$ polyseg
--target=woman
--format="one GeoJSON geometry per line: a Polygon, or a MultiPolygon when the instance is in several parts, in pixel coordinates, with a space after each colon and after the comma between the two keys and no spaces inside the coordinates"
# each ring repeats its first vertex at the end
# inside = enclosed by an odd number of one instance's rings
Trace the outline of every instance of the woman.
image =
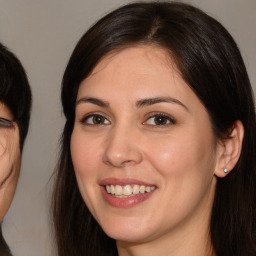
{"type": "Polygon", "coordinates": [[[146,2],[126,5],[105,16],[86,32],[75,47],[64,74],[62,88],[62,103],[66,121],[62,139],[62,148],[56,177],[53,204],[53,218],[59,255],[197,255],[240,255],[256,255],[255,240],[255,110],[251,87],[241,55],[233,39],[220,23],[194,7],[180,3],[146,2]]]}
{"type": "MultiPolygon", "coordinates": [[[[28,129],[30,115],[31,101],[31,93],[26,74],[20,62],[14,54],[9,51],[6,47],[0,44],[0,219],[1,223],[9,208],[15,192],[20,170],[21,158],[21,154],[28,129]]],[[[11,253],[3,238],[1,228],[0,229],[0,255],[11,255],[11,253]]]]}

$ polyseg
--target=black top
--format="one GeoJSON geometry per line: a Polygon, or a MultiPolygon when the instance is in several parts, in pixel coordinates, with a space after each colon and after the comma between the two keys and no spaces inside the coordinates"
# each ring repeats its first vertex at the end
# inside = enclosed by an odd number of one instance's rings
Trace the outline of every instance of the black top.
{"type": "Polygon", "coordinates": [[[2,233],[1,222],[0,225],[0,256],[12,256],[11,252],[3,237],[2,233]]]}

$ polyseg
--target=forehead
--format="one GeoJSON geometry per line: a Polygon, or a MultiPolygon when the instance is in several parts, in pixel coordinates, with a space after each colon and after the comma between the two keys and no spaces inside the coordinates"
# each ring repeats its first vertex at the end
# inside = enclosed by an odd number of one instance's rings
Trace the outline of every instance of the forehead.
{"type": "Polygon", "coordinates": [[[134,67],[132,68],[136,69],[140,66],[146,68],[146,64],[150,65],[150,63],[156,72],[159,71],[157,67],[162,68],[160,66],[169,67],[170,71],[175,68],[176,71],[179,72],[178,68],[176,66],[172,57],[171,56],[170,52],[160,47],[153,45],[134,45],[136,46],[127,47],[117,50],[111,52],[105,55],[94,68],[91,73],[88,77],[89,78],[109,67],[110,65],[114,65],[119,66],[117,65],[125,61],[126,63],[126,67],[129,68],[134,67]],[[153,65],[151,64],[156,64],[157,61],[157,65],[153,65]]]}
{"type": "Polygon", "coordinates": [[[97,65],[89,76],[80,83],[77,99],[85,96],[105,98],[107,100],[116,100],[114,99],[129,101],[129,99],[133,100],[140,100],[141,98],[160,97],[175,97],[185,103],[193,98],[198,98],[183,79],[170,53],[162,48],[150,45],[139,45],[139,46],[127,48],[121,50],[117,52],[113,52],[104,57],[97,65]]]}
{"type": "Polygon", "coordinates": [[[98,91],[101,87],[105,89],[108,88],[113,90],[117,86],[119,90],[121,87],[126,89],[128,87],[137,91],[146,87],[150,89],[163,87],[164,83],[168,84],[172,83],[172,85],[177,84],[181,84],[186,87],[188,87],[181,77],[180,73],[173,60],[169,52],[159,47],[146,45],[141,45],[134,47],[126,48],[116,52],[112,52],[105,56],[96,66],[88,77],[81,82],[78,94],[82,89],[88,92],[97,88],[98,91]]]}

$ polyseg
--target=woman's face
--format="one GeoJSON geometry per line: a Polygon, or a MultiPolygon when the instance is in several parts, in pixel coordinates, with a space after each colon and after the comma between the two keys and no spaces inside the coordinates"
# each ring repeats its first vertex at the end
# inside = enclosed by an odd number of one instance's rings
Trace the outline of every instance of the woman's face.
{"type": "Polygon", "coordinates": [[[97,65],[90,76],[83,81],[80,85],[77,97],[75,124],[71,139],[71,155],[79,188],[86,205],[105,232],[111,237],[119,241],[132,242],[142,242],[165,238],[175,233],[187,230],[198,229],[204,225],[208,228],[216,181],[214,174],[218,159],[218,144],[212,130],[208,113],[197,97],[189,87],[182,79],[175,65],[164,50],[151,46],[140,46],[126,49],[106,57],[97,65]]]}
{"type": "MultiPolygon", "coordinates": [[[[21,158],[19,143],[19,132],[17,124],[12,122],[9,128],[0,122],[0,222],[4,218],[9,208],[13,198],[15,192],[18,179],[19,175],[21,158]]],[[[12,120],[13,118],[11,111],[4,104],[0,103],[0,117],[8,120],[12,120]]]]}

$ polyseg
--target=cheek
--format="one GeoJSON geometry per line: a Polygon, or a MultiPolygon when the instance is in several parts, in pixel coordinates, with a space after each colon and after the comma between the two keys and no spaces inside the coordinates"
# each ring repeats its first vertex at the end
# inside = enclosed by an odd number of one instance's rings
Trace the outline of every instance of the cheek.
{"type": "MultiPolygon", "coordinates": [[[[1,176],[6,175],[2,177],[6,178],[8,176],[7,180],[1,185],[0,192],[0,221],[3,219],[9,208],[13,199],[16,189],[20,171],[21,158],[20,154],[17,154],[13,160],[12,158],[12,165],[8,168],[1,166],[0,171],[1,176]],[[11,174],[10,175],[10,176],[7,175],[11,174]]],[[[2,160],[1,164],[3,163],[3,159],[0,160],[2,160]]],[[[3,180],[0,181],[1,183],[3,180]]]]}
{"type": "Polygon", "coordinates": [[[172,176],[181,177],[184,175],[195,175],[204,176],[202,171],[207,171],[204,173],[209,175],[208,170],[214,168],[214,143],[210,136],[200,136],[196,130],[195,132],[188,134],[183,134],[179,136],[172,136],[166,138],[161,141],[157,142],[153,142],[152,145],[146,145],[145,149],[147,150],[146,153],[147,157],[149,158],[155,169],[159,171],[163,175],[168,176],[172,176]]]}
{"type": "Polygon", "coordinates": [[[147,151],[146,152],[147,158],[149,158],[151,162],[155,167],[156,170],[159,170],[159,172],[166,172],[166,174],[170,173],[170,174],[176,170],[178,166],[185,165],[185,162],[189,160],[188,158],[189,156],[187,153],[187,144],[185,147],[183,142],[178,138],[170,137],[169,137],[155,143],[153,142],[151,146],[148,145],[145,147],[147,151]]]}
{"type": "Polygon", "coordinates": [[[7,212],[10,206],[14,196],[17,184],[18,177],[16,174],[17,177],[13,178],[12,178],[5,183],[1,189],[0,194],[0,210],[1,208],[0,215],[0,220],[2,220],[7,212]]]}
{"type": "Polygon", "coordinates": [[[8,175],[10,171],[10,167],[4,162],[9,161],[12,159],[9,160],[10,157],[9,157],[7,149],[7,138],[6,134],[1,134],[4,133],[0,131],[0,159],[1,163],[0,170],[0,185],[8,175]],[[5,159],[8,158],[7,160],[5,159]]]}
{"type": "Polygon", "coordinates": [[[90,136],[84,136],[83,133],[78,132],[77,133],[75,129],[71,137],[71,145],[70,147],[72,160],[76,178],[79,190],[82,196],[85,203],[92,214],[96,217],[96,211],[95,206],[97,206],[98,199],[100,195],[99,196],[98,181],[98,171],[101,170],[100,163],[101,163],[99,145],[95,139],[90,138],[90,136]]]}
{"type": "MultiPolygon", "coordinates": [[[[71,137],[71,155],[74,168],[76,176],[81,178],[83,177],[87,177],[87,178],[95,174],[94,170],[100,161],[99,151],[99,147],[97,141],[98,140],[93,140],[86,136],[87,137],[84,136],[80,133],[75,130],[74,131],[71,137]]],[[[85,181],[87,180],[86,178],[85,181]]]]}
{"type": "Polygon", "coordinates": [[[7,137],[4,135],[0,133],[0,157],[5,153],[7,142],[7,137]]]}
{"type": "MultiPolygon", "coordinates": [[[[208,194],[212,186],[214,163],[214,156],[211,151],[212,144],[208,136],[208,140],[202,137],[196,136],[199,139],[193,139],[195,136],[183,134],[185,136],[173,137],[167,138],[160,143],[155,148],[152,144],[151,152],[147,151],[147,156],[154,168],[158,173],[160,184],[162,199],[165,200],[163,215],[163,219],[166,219],[166,222],[170,222],[174,223],[178,222],[187,216],[195,212],[197,208],[204,200],[205,195],[208,194]],[[171,214],[168,209],[173,209],[171,214]]],[[[213,199],[211,198],[209,202],[213,199]]]]}

